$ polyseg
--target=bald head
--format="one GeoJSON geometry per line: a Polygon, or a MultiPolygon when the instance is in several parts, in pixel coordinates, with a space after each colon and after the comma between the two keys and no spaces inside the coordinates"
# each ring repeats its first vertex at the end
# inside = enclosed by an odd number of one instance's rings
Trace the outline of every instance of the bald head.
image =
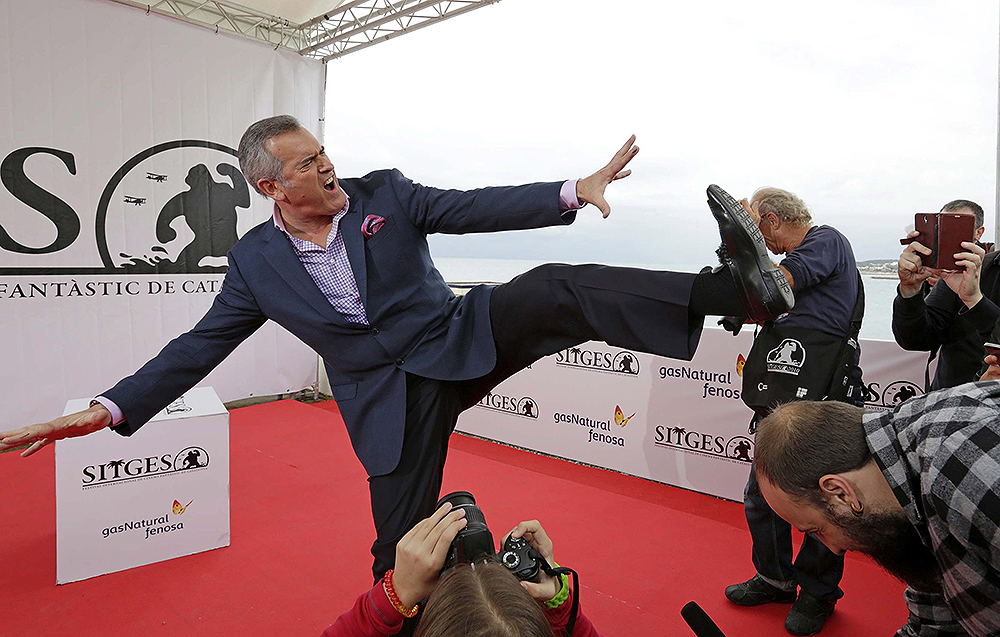
{"type": "Polygon", "coordinates": [[[829,474],[840,474],[862,468],[872,457],[865,438],[862,420],[864,412],[862,408],[835,401],[794,401],[781,406],[760,422],[757,433],[754,462],[758,480],[766,480],[791,496],[817,502],[821,499],[820,478],[829,474]]]}

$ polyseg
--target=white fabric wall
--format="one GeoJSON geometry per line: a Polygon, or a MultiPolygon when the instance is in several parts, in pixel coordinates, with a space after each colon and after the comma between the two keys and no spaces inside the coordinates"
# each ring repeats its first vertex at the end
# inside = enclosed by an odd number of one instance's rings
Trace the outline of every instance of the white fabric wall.
{"type": "MultiPolygon", "coordinates": [[[[155,235],[157,216],[174,197],[195,188],[187,183],[193,167],[204,164],[215,183],[231,187],[232,182],[215,168],[220,163],[238,164],[228,151],[187,144],[193,140],[235,149],[245,128],[258,119],[280,113],[292,113],[319,137],[324,103],[324,67],[320,63],[244,39],[223,35],[102,0],[0,0],[0,160],[29,146],[56,149],[64,158],[41,152],[22,162],[28,180],[64,203],[47,203],[47,210],[63,209],[79,220],[79,233],[66,247],[47,253],[24,253],[0,245],[0,329],[5,347],[0,373],[0,399],[6,406],[9,427],[55,417],[68,399],[93,396],[135,370],[175,336],[193,326],[210,305],[225,273],[138,274],[120,269],[132,257],[176,256],[195,235],[182,217],[174,220],[175,239],[164,244],[155,235]],[[117,179],[115,175],[143,150],[150,154],[117,179]],[[152,153],[153,146],[186,139],[179,147],[152,153]],[[108,246],[104,260],[97,246],[103,240],[108,246]],[[146,173],[167,177],[157,182],[146,173]]],[[[267,324],[201,384],[213,386],[223,400],[298,390],[316,381],[316,356],[304,344],[273,324],[267,324]]],[[[6,183],[17,179],[9,165],[0,188],[0,226],[12,242],[37,250],[52,245],[58,236],[57,223],[13,195],[6,183]]],[[[239,235],[271,216],[271,207],[253,192],[250,206],[235,208],[239,235]]]]}
{"type": "MultiPolygon", "coordinates": [[[[751,330],[744,330],[736,337],[720,329],[705,329],[694,360],[687,362],[627,351],[594,342],[544,358],[506,381],[459,419],[458,430],[510,444],[741,502],[753,454],[753,436],[747,432],[752,412],[740,400],[741,382],[740,356],[745,359],[753,342],[751,330]],[[616,411],[620,409],[623,425],[616,422],[616,411]],[[525,404],[532,403],[526,415],[525,404]]],[[[862,365],[869,409],[886,409],[911,392],[921,393],[926,353],[905,352],[892,342],[862,340],[862,365]]]]}

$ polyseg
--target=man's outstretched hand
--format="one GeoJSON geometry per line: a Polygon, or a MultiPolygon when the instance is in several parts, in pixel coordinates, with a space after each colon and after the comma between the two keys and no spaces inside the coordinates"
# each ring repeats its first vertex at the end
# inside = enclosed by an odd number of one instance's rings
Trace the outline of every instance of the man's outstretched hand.
{"type": "Polygon", "coordinates": [[[607,165],[588,177],[581,179],[577,182],[577,197],[580,202],[592,204],[600,209],[604,218],[608,217],[611,211],[611,207],[604,198],[605,189],[611,182],[628,176],[632,171],[623,169],[637,153],[639,149],[634,143],[636,138],[633,134],[622,148],[618,151],[607,165]]]}
{"type": "Polygon", "coordinates": [[[59,439],[81,436],[98,431],[112,424],[112,415],[103,405],[95,404],[89,409],[55,419],[47,423],[37,424],[0,433],[0,452],[15,447],[20,447],[26,444],[31,445],[21,453],[22,457],[30,456],[46,445],[59,439]]]}

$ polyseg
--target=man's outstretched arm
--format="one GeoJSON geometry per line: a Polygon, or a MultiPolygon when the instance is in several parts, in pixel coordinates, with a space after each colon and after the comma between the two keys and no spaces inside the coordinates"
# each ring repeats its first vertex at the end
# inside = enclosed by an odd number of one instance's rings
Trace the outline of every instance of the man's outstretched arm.
{"type": "Polygon", "coordinates": [[[630,174],[625,167],[638,152],[633,135],[604,167],[587,177],[575,181],[530,184],[512,187],[489,187],[466,191],[433,188],[412,182],[397,171],[393,170],[391,184],[401,208],[407,212],[413,224],[425,234],[440,233],[458,234],[535,228],[572,223],[575,219],[575,210],[589,203],[597,206],[607,218],[611,209],[604,196],[607,185],[630,174]]]}
{"type": "Polygon", "coordinates": [[[211,308],[193,329],[175,338],[155,357],[134,374],[101,395],[111,401],[124,413],[125,421],[113,424],[111,412],[98,402],[86,410],[49,421],[0,433],[0,452],[29,444],[20,456],[27,457],[56,440],[90,434],[115,424],[117,433],[131,435],[160,410],[196,384],[267,320],[256,305],[232,258],[224,283],[211,308]]]}
{"type": "Polygon", "coordinates": [[[98,431],[112,424],[112,416],[108,409],[98,402],[86,410],[57,418],[51,421],[0,433],[0,452],[11,450],[28,445],[20,455],[24,457],[30,456],[46,445],[58,439],[81,436],[98,431]]]}

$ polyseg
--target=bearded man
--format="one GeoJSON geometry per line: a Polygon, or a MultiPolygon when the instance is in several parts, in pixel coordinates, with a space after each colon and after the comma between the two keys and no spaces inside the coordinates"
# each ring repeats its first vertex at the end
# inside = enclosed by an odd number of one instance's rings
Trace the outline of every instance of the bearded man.
{"type": "Polygon", "coordinates": [[[762,493],[776,513],[803,532],[815,534],[833,552],[842,554],[849,550],[862,551],[909,586],[903,594],[910,613],[908,621],[896,634],[902,637],[946,635],[988,636],[1000,632],[1000,382],[975,382],[908,400],[890,412],[871,412],[839,402],[793,402],[780,407],[759,424],[755,454],[756,473],[762,493]]]}

